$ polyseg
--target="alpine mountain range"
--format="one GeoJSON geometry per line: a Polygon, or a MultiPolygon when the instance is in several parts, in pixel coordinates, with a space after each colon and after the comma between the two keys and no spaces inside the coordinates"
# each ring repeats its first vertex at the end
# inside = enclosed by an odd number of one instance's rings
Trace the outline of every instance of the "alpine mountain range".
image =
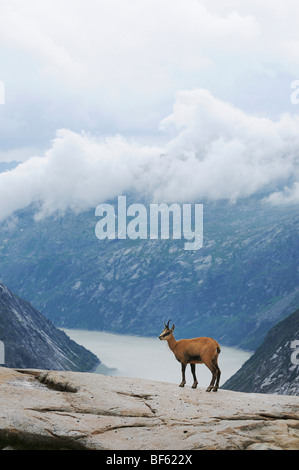
{"type": "Polygon", "coordinates": [[[34,207],[27,208],[1,223],[0,239],[1,261],[1,280],[18,295],[31,303],[58,327],[100,330],[117,333],[157,336],[164,321],[172,319],[183,337],[212,336],[225,345],[254,350],[260,345],[269,329],[298,308],[299,300],[298,248],[299,244],[299,215],[295,205],[276,207],[251,197],[237,202],[202,202],[204,214],[203,247],[195,251],[183,250],[183,240],[129,240],[98,240],[95,234],[96,219],[94,210],[75,214],[71,211],[63,215],[52,216],[36,221],[34,217],[34,207]]]}

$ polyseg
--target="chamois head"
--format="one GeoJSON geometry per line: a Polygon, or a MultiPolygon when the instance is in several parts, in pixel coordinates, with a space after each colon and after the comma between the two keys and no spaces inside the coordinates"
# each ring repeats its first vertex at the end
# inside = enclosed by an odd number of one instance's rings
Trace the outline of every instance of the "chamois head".
{"type": "Polygon", "coordinates": [[[159,335],[159,339],[162,340],[166,340],[169,335],[174,331],[175,327],[174,323],[171,329],[169,328],[169,324],[171,320],[169,320],[166,325],[164,321],[164,327],[165,327],[161,334],[159,335]]]}

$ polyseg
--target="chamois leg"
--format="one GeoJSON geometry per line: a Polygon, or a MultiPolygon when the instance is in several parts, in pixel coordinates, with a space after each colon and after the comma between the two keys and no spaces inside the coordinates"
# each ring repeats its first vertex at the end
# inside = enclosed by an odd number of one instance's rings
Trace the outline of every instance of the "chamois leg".
{"type": "Polygon", "coordinates": [[[192,386],[192,388],[196,389],[198,384],[197,377],[196,379],[195,366],[196,368],[195,364],[190,364],[193,377],[194,381],[194,382],[192,386]]]}
{"type": "Polygon", "coordinates": [[[210,370],[212,374],[212,377],[211,382],[207,389],[205,390],[208,392],[210,392],[212,389],[215,391],[217,391],[213,389],[216,378],[216,368],[212,365],[208,366],[208,367],[210,370]]]}
{"type": "Polygon", "coordinates": [[[221,374],[221,372],[218,366],[217,360],[217,356],[215,359],[214,357],[212,361],[216,369],[216,382],[213,388],[214,393],[215,392],[217,391],[219,387],[219,383],[221,374]]]}
{"type": "Polygon", "coordinates": [[[185,373],[186,365],[187,364],[181,363],[182,379],[182,381],[179,386],[182,387],[184,387],[186,383],[185,377],[185,373]]]}

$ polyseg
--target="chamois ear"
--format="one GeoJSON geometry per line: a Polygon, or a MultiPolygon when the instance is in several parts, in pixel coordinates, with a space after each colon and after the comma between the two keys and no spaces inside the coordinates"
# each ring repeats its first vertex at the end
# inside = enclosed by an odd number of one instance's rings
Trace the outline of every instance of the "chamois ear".
{"type": "Polygon", "coordinates": [[[174,323],[171,329],[173,332],[175,328],[175,327],[174,323]]]}

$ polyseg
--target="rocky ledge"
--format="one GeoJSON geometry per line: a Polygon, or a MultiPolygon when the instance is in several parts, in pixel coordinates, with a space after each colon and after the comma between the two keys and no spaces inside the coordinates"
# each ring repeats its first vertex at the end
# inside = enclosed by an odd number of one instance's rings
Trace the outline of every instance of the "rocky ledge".
{"type": "Polygon", "coordinates": [[[5,449],[80,449],[111,450],[176,450],[209,449],[214,450],[299,449],[299,397],[235,392],[221,389],[216,393],[207,393],[202,387],[194,390],[189,387],[181,388],[173,384],[136,379],[113,377],[89,373],[30,370],[21,370],[0,368],[0,448],[5,449]]]}

